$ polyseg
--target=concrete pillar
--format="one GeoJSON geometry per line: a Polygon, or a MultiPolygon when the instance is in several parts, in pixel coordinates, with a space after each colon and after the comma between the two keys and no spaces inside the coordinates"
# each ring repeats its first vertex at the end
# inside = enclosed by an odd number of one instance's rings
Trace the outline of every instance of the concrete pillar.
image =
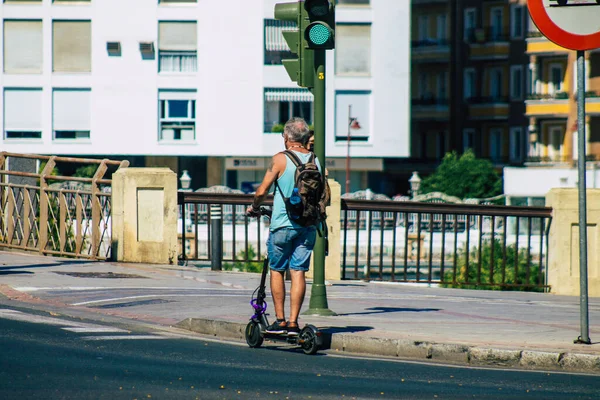
{"type": "MultiPolygon", "coordinates": [[[[329,248],[329,253],[325,260],[325,280],[341,280],[341,248],[340,244],[341,236],[341,185],[333,179],[328,180],[331,191],[331,200],[330,204],[327,208],[327,217],[329,248]]],[[[311,257],[311,266],[306,276],[311,280],[313,277],[313,263],[311,257]]]]}
{"type": "Polygon", "coordinates": [[[224,169],[225,167],[223,158],[213,157],[208,157],[207,162],[207,187],[225,184],[224,179],[225,174],[224,169]]]}
{"type": "Polygon", "coordinates": [[[145,156],[145,167],[154,168],[168,168],[177,174],[179,173],[178,168],[178,158],[171,156],[145,156]]]}
{"type": "MultiPolygon", "coordinates": [[[[546,205],[553,208],[553,214],[548,243],[548,283],[551,287],[551,294],[578,296],[580,292],[579,251],[578,196],[578,190],[574,188],[554,188],[546,195],[546,205]]],[[[587,203],[588,261],[588,292],[590,297],[600,297],[600,189],[587,189],[587,203]]]]}
{"type": "Polygon", "coordinates": [[[168,168],[122,168],[113,174],[112,187],[112,259],[121,262],[130,262],[164,264],[177,264],[177,220],[178,216],[177,195],[177,175],[168,168]]]}

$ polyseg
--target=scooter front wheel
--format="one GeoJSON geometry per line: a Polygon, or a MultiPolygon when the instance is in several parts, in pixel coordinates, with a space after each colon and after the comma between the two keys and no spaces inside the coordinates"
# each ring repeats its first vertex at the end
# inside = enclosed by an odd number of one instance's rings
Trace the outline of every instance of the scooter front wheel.
{"type": "Polygon", "coordinates": [[[248,345],[252,348],[256,348],[261,346],[264,340],[263,336],[261,334],[261,328],[259,323],[255,321],[251,320],[247,325],[245,331],[245,338],[248,345]]]}
{"type": "Polygon", "coordinates": [[[320,333],[317,328],[311,325],[306,325],[301,331],[299,335],[299,342],[305,354],[309,355],[313,355],[320,349],[321,345],[321,340],[320,333]]]}

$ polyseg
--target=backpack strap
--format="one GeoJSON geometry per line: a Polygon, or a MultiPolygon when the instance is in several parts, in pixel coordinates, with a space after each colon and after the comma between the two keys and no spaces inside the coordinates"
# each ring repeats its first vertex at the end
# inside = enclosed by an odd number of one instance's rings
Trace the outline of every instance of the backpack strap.
{"type": "MultiPolygon", "coordinates": [[[[304,164],[297,155],[293,152],[289,150],[286,150],[282,152],[289,157],[297,168],[304,164]]],[[[311,160],[309,161],[312,161],[312,157],[311,160]]]]}

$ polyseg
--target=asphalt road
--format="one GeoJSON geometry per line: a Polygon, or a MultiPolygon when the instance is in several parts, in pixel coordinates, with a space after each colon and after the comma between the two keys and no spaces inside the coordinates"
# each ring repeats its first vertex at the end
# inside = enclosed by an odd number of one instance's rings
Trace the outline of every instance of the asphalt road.
{"type": "Polygon", "coordinates": [[[271,343],[260,349],[251,349],[246,346],[170,336],[158,331],[102,324],[94,321],[70,320],[64,317],[26,311],[19,312],[4,308],[0,310],[0,399],[253,399],[258,398],[287,399],[464,399],[468,398],[499,399],[597,399],[600,391],[600,376],[465,368],[362,358],[339,357],[332,353],[309,356],[288,347],[278,347],[271,343]]]}

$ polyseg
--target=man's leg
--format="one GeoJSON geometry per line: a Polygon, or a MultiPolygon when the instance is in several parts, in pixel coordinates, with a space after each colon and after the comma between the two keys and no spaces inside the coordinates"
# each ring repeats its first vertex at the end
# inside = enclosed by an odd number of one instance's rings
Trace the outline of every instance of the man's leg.
{"type": "Polygon", "coordinates": [[[300,311],[304,300],[306,288],[305,275],[305,271],[291,270],[291,291],[290,295],[291,299],[290,310],[290,321],[297,323],[300,311]]]}
{"type": "Polygon", "coordinates": [[[284,307],[285,299],[285,291],[284,272],[270,270],[270,283],[272,296],[276,315],[276,318],[280,320],[285,320],[285,311],[284,307]]]}

